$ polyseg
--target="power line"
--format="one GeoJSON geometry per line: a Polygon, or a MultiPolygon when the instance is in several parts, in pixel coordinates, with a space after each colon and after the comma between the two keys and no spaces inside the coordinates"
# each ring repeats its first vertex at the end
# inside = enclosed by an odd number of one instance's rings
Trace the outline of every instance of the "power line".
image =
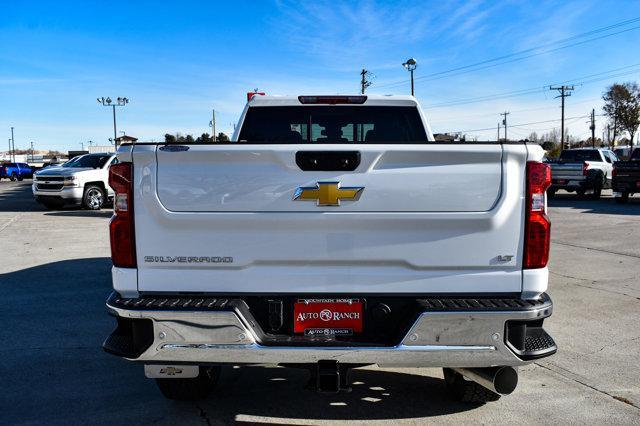
{"type": "MultiPolygon", "coordinates": [[[[415,81],[419,80],[430,81],[485,69],[530,58],[536,56],[549,53],[595,41],[600,39],[617,35],[640,28],[640,26],[636,26],[611,33],[598,36],[546,50],[537,51],[543,49],[567,42],[610,30],[618,27],[625,26],[640,21],[640,16],[632,19],[615,23],[604,27],[579,34],[570,37],[512,53],[507,55],[503,55],[471,64],[465,65],[434,73],[424,75],[416,78],[415,81]],[[481,67],[479,65],[492,64],[487,66],[481,67]],[[526,55],[521,57],[513,58],[521,55],[526,55]],[[527,55],[526,54],[530,52],[536,52],[527,55]],[[499,62],[494,64],[493,62],[499,62]]],[[[404,82],[398,81],[376,86],[379,88],[398,86],[404,82]]]]}
{"type": "MultiPolygon", "coordinates": [[[[561,119],[552,119],[550,120],[546,120],[534,122],[524,123],[512,124],[511,127],[518,127],[530,125],[540,124],[561,121],[561,119]]],[[[447,133],[468,133],[482,131],[495,130],[495,127],[489,127],[487,128],[476,129],[462,130],[450,131],[447,133]]],[[[588,117],[591,115],[582,115],[578,116],[566,118],[566,120],[575,119],[579,119],[588,117]]]]}
{"type": "MultiPolygon", "coordinates": [[[[447,122],[452,121],[460,121],[461,118],[486,117],[495,116],[495,112],[489,112],[491,113],[472,114],[458,115],[452,116],[448,116],[448,118],[437,119],[430,118],[429,122],[433,125],[435,123],[447,122]]],[[[537,111],[549,110],[548,105],[543,107],[529,108],[517,110],[511,110],[510,113],[517,113],[537,111]]],[[[594,98],[589,98],[583,99],[577,102],[573,102],[572,105],[587,103],[591,103],[594,101],[601,100],[601,97],[596,97],[594,98]]],[[[510,125],[512,127],[516,126],[510,125]]]]}
{"type": "Polygon", "coordinates": [[[574,82],[574,85],[581,86],[592,83],[616,77],[623,76],[640,72],[640,69],[634,69],[629,71],[618,73],[613,73],[616,71],[640,66],[640,63],[631,65],[610,70],[559,82],[536,87],[494,94],[462,99],[426,105],[422,106],[426,109],[431,108],[437,108],[451,106],[502,99],[527,95],[546,91],[549,86],[574,82]],[[582,79],[587,79],[589,80],[579,81],[582,79]],[[591,77],[597,77],[601,77],[589,79],[591,77]]]}

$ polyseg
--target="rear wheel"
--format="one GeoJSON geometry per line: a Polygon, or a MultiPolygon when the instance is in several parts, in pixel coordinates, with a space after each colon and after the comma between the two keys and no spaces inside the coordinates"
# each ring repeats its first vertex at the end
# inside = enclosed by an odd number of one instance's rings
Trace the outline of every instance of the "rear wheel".
{"type": "Polygon", "coordinates": [[[604,177],[599,176],[594,184],[592,199],[599,199],[601,196],[602,190],[604,186],[604,177]]]}
{"type": "Polygon", "coordinates": [[[449,393],[458,401],[468,403],[483,403],[497,401],[500,397],[500,395],[472,381],[466,380],[463,375],[449,368],[443,368],[445,384],[449,393]]]}
{"type": "Polygon", "coordinates": [[[615,197],[615,201],[618,203],[627,203],[629,198],[629,193],[627,192],[622,192],[620,197],[615,197]]]}
{"type": "Polygon", "coordinates": [[[95,185],[90,185],[85,188],[83,199],[83,206],[88,209],[93,210],[97,210],[101,209],[105,202],[105,198],[104,191],[99,186],[95,185]]]}
{"type": "Polygon", "coordinates": [[[160,379],[156,379],[157,385],[161,392],[167,399],[187,401],[199,400],[205,398],[215,386],[219,378],[220,372],[220,367],[200,367],[198,377],[192,378],[160,379]]]}
{"type": "Polygon", "coordinates": [[[10,179],[11,181],[15,181],[17,180],[17,176],[15,172],[11,174],[10,179]]]}

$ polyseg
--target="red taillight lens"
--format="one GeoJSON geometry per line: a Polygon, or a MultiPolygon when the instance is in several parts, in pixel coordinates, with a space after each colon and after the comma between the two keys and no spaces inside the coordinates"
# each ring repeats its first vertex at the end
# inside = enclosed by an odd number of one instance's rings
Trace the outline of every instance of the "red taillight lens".
{"type": "Polygon", "coordinates": [[[582,166],[582,172],[584,176],[588,176],[589,164],[585,162],[582,166]]]}
{"type": "Polygon", "coordinates": [[[251,101],[255,96],[263,96],[266,94],[263,92],[248,92],[247,95],[247,102],[251,101]]]}
{"type": "Polygon", "coordinates": [[[305,104],[333,104],[331,105],[340,104],[363,104],[367,100],[367,96],[299,96],[298,98],[300,103],[305,104]]]}
{"type": "Polygon", "coordinates": [[[114,191],[114,215],[110,222],[110,235],[112,262],[117,267],[133,268],[137,267],[135,245],[133,201],[133,188],[132,184],[133,172],[133,167],[132,163],[126,162],[112,165],[109,170],[109,184],[114,191]]]}
{"type": "Polygon", "coordinates": [[[545,197],[545,193],[551,182],[551,170],[549,165],[540,162],[528,161],[526,170],[527,178],[527,190],[524,253],[524,268],[529,269],[542,268],[547,265],[549,256],[550,240],[550,222],[546,214],[545,197]]]}

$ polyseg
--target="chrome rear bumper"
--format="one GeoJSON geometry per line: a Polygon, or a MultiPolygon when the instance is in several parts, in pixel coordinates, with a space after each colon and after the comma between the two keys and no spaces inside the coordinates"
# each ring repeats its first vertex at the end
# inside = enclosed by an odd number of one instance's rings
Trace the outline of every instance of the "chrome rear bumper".
{"type": "MultiPolygon", "coordinates": [[[[126,308],[107,303],[108,310],[117,317],[150,320],[153,326],[153,341],[136,357],[124,356],[128,359],[146,363],[185,364],[231,363],[236,364],[292,364],[315,363],[321,360],[335,360],[341,363],[376,364],[383,366],[412,367],[469,367],[516,366],[530,363],[516,355],[504,337],[507,321],[529,321],[548,317],[552,311],[552,304],[550,300],[528,309],[520,310],[474,311],[426,311],[420,315],[400,343],[394,346],[365,347],[361,346],[325,346],[320,340],[317,346],[273,346],[261,341],[261,337],[255,330],[255,321],[236,310],[214,311],[157,310],[126,308]]],[[[105,341],[105,350],[112,352],[105,341]]]]}

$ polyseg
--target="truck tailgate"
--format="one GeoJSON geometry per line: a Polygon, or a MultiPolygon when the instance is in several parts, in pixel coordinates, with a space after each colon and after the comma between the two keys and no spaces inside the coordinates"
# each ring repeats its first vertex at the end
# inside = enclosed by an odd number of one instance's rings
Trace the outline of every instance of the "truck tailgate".
{"type": "Polygon", "coordinates": [[[136,244],[138,260],[138,289],[145,292],[278,293],[396,293],[426,293],[517,292],[521,291],[524,179],[527,150],[525,145],[476,144],[346,145],[252,145],[239,143],[224,145],[189,145],[187,150],[162,150],[154,145],[136,145],[134,153],[136,244]],[[358,151],[361,163],[354,171],[302,171],[296,163],[296,153],[302,151],[358,151]],[[341,188],[361,188],[354,200],[341,200],[339,206],[321,206],[314,200],[296,200],[296,189],[315,189],[319,183],[338,183],[341,188]]]}

